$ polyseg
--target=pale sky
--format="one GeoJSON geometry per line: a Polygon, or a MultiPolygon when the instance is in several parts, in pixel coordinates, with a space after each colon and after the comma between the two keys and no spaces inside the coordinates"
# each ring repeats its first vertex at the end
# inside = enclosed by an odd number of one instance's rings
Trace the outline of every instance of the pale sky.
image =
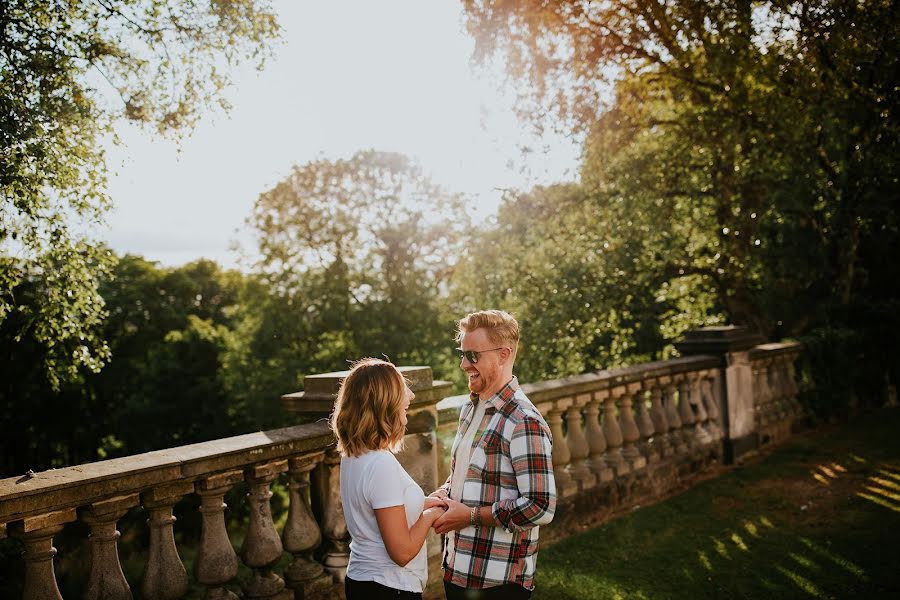
{"type": "Polygon", "coordinates": [[[533,184],[572,180],[576,175],[579,147],[574,141],[548,134],[539,139],[511,113],[512,95],[504,92],[503,74],[475,71],[469,63],[474,43],[463,29],[460,4],[457,0],[411,0],[316,2],[305,0],[274,0],[284,37],[262,73],[248,67],[237,71],[227,97],[233,107],[229,114],[209,113],[191,137],[177,145],[125,124],[116,129],[123,143],[107,151],[111,174],[109,188],[115,207],[101,236],[118,252],[133,252],[172,267],[204,256],[233,267],[239,255],[228,249],[236,239],[251,253],[254,245],[244,223],[256,198],[288,174],[292,166],[320,158],[348,158],[358,150],[369,149],[400,152],[417,160],[433,180],[449,190],[469,194],[474,202],[473,217],[487,220],[495,213],[502,188],[529,189],[533,184]],[[523,155],[523,145],[535,150],[523,155]]]}

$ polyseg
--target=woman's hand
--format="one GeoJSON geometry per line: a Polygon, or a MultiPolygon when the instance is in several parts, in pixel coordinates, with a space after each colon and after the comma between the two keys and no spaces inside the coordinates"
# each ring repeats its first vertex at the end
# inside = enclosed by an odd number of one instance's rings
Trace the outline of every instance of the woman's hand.
{"type": "Polygon", "coordinates": [[[435,507],[441,507],[446,509],[447,505],[446,501],[443,497],[427,496],[424,501],[424,509],[435,507]]]}
{"type": "Polygon", "coordinates": [[[446,507],[444,504],[440,504],[430,507],[426,507],[422,514],[422,518],[425,519],[429,526],[446,512],[446,507]]]}

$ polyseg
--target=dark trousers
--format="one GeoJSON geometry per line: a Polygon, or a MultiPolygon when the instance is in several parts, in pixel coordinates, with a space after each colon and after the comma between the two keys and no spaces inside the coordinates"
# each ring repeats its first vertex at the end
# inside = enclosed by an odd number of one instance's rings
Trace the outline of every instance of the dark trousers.
{"type": "Polygon", "coordinates": [[[388,587],[373,581],[356,581],[345,576],[345,594],[347,600],[421,600],[423,594],[408,591],[400,590],[388,587]]]}
{"type": "Polygon", "coordinates": [[[518,584],[510,583],[500,586],[478,589],[469,589],[461,587],[445,581],[444,587],[447,600],[528,600],[531,596],[531,591],[518,584]]]}

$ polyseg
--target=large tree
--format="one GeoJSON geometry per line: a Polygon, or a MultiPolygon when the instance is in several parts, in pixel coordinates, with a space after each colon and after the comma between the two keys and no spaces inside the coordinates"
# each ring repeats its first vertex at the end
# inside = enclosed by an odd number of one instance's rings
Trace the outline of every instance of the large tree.
{"type": "Polygon", "coordinates": [[[279,31],[267,0],[209,0],[198,2],[169,2],[165,0],[7,0],[0,4],[0,260],[0,323],[14,324],[13,340],[31,339],[48,350],[45,356],[45,369],[53,383],[74,375],[79,366],[97,370],[110,354],[96,331],[105,313],[97,282],[107,273],[114,258],[90,235],[109,207],[102,139],[121,117],[173,135],[190,129],[205,109],[226,103],[222,92],[228,81],[228,68],[246,58],[262,63],[268,52],[268,43],[279,31]]]}
{"type": "Polygon", "coordinates": [[[385,355],[396,363],[433,365],[441,372],[450,372],[452,324],[442,310],[450,276],[464,250],[469,224],[464,198],[435,185],[416,163],[398,153],[361,151],[346,159],[321,159],[297,166],[284,180],[259,196],[249,221],[257,235],[261,258],[256,268],[260,284],[249,288],[254,297],[243,305],[260,307],[247,312],[228,371],[236,377],[235,394],[250,389],[240,381],[261,383],[258,374],[267,374],[270,383],[260,390],[271,397],[299,387],[302,375],[346,368],[350,359],[385,355]],[[256,374],[252,378],[240,377],[240,373],[256,374]]]}
{"type": "Polygon", "coordinates": [[[597,207],[598,220],[617,219],[622,227],[633,227],[650,251],[667,259],[661,267],[674,274],[695,273],[717,291],[720,305],[731,321],[750,325],[769,335],[797,334],[835,306],[850,307],[872,277],[896,280],[896,265],[890,261],[871,261],[866,249],[896,239],[900,127],[894,106],[900,105],[900,24],[897,1],[820,0],[795,2],[619,0],[603,2],[466,0],[469,28],[476,36],[478,57],[501,56],[521,88],[520,108],[527,119],[554,113],[563,127],[587,136],[582,182],[597,207]],[[666,224],[681,223],[680,233],[666,224]]]}

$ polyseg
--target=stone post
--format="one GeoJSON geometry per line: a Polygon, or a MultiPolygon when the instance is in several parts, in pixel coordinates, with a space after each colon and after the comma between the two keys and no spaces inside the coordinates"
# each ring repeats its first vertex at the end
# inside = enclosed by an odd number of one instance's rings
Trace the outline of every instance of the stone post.
{"type": "Polygon", "coordinates": [[[571,404],[572,399],[565,399],[561,401],[555,401],[547,414],[547,422],[554,440],[552,451],[552,462],[554,470],[554,478],[559,498],[565,498],[577,492],[578,486],[576,481],[574,481],[567,467],[571,460],[571,454],[563,432],[563,415],[571,404]]]}
{"type": "Polygon", "coordinates": [[[655,435],[656,429],[648,409],[646,396],[648,387],[647,382],[642,381],[640,389],[635,392],[634,399],[634,403],[637,408],[637,424],[641,437],[639,443],[639,447],[648,464],[655,463],[660,459],[660,453],[658,452],[659,440],[655,435]]]}
{"type": "Polygon", "coordinates": [[[625,392],[624,388],[620,387],[609,390],[604,399],[604,408],[603,429],[607,444],[605,458],[609,467],[614,470],[616,476],[621,476],[631,472],[631,468],[622,454],[623,435],[619,423],[617,413],[617,401],[625,392]]]}
{"type": "Polygon", "coordinates": [[[290,487],[290,506],[287,520],[282,535],[283,547],[294,555],[291,565],[284,572],[287,587],[294,591],[295,599],[305,599],[323,596],[330,590],[332,582],[331,577],[325,573],[323,567],[313,558],[313,550],[318,547],[322,539],[320,528],[311,511],[309,501],[310,471],[324,459],[324,453],[291,458],[289,462],[290,487]]]}
{"type": "Polygon", "coordinates": [[[708,415],[703,402],[701,392],[701,372],[693,372],[688,375],[690,390],[690,405],[694,412],[695,420],[695,437],[701,445],[707,446],[713,441],[707,430],[708,415]]]}
{"type": "Polygon", "coordinates": [[[591,395],[591,399],[585,408],[586,430],[586,435],[589,446],[590,454],[589,459],[592,471],[597,475],[598,482],[602,483],[612,481],[613,473],[604,459],[604,455],[607,448],[607,443],[599,421],[600,409],[603,393],[609,392],[596,392],[591,395]]]}
{"type": "Polygon", "coordinates": [[[637,443],[640,439],[640,432],[635,421],[632,397],[641,387],[641,383],[631,383],[626,386],[623,393],[617,396],[618,400],[620,421],[623,442],[622,455],[628,461],[633,472],[646,467],[646,460],[637,447],[637,443]]]}
{"type": "Polygon", "coordinates": [[[136,493],[93,503],[80,511],[81,520],[90,526],[89,542],[91,549],[91,564],[89,580],[84,595],[85,600],[130,600],[133,596],[129,585],[122,571],[117,550],[117,541],[121,535],[116,528],[118,520],[131,508],[139,504],[139,497],[136,493]]]}
{"type": "Polygon", "coordinates": [[[675,344],[682,355],[714,355],[720,357],[720,381],[724,389],[720,396],[723,400],[722,406],[725,429],[725,462],[733,462],[746,453],[755,451],[759,444],[754,415],[752,370],[748,351],[761,342],[761,338],[744,327],[724,326],[722,327],[708,327],[687,332],[683,340],[675,344]]]}
{"type": "Polygon", "coordinates": [[[182,597],[188,590],[188,577],[175,545],[173,525],[177,521],[173,514],[174,505],[185,495],[194,491],[194,484],[189,482],[180,481],[149,490],[141,495],[142,506],[149,512],[150,543],[147,560],[143,574],[142,587],[143,597],[149,600],[173,600],[182,597]]]}
{"type": "Polygon", "coordinates": [[[575,401],[566,412],[567,431],[566,442],[569,448],[571,457],[571,470],[581,490],[590,489],[596,484],[596,477],[589,466],[588,459],[590,451],[584,431],[582,409],[590,399],[589,393],[576,397],[575,401]]]}
{"type": "Polygon", "coordinates": [[[250,508],[250,517],[246,535],[241,550],[241,557],[245,565],[252,570],[251,578],[243,584],[244,598],[253,599],[257,598],[269,600],[293,600],[293,592],[286,590],[284,581],[271,570],[282,557],[283,549],[281,540],[275,528],[271,512],[270,500],[272,495],[270,484],[279,474],[287,470],[287,460],[281,460],[253,466],[246,468],[244,475],[248,485],[247,497],[250,508]]]}
{"type": "Polygon", "coordinates": [[[669,445],[673,450],[673,454],[682,454],[688,450],[681,432],[682,425],[675,400],[676,387],[671,376],[666,375],[659,378],[663,393],[663,403],[665,411],[666,422],[668,426],[668,431],[666,435],[669,445]]]}
{"type": "Polygon", "coordinates": [[[207,600],[237,600],[237,596],[224,586],[238,574],[238,559],[227,533],[224,515],[227,506],[223,498],[233,485],[243,480],[243,473],[239,471],[231,471],[212,475],[195,483],[195,491],[200,497],[201,503],[199,509],[202,521],[200,545],[194,564],[194,573],[197,581],[207,587],[204,597],[207,600]]]}
{"type": "Polygon", "coordinates": [[[347,566],[349,562],[349,549],[350,537],[346,525],[340,493],[340,466],[341,456],[332,448],[326,452],[325,458],[320,468],[322,490],[320,490],[322,505],[323,532],[326,538],[326,552],[323,558],[323,564],[325,569],[333,578],[335,582],[342,584],[345,579],[347,566]]]}
{"type": "Polygon", "coordinates": [[[653,384],[651,390],[651,403],[650,416],[654,426],[654,445],[659,452],[661,458],[667,457],[672,455],[673,451],[668,434],[669,428],[662,402],[663,391],[658,379],[653,384]]]}
{"type": "Polygon", "coordinates": [[[25,565],[24,589],[22,600],[62,600],[55,577],[53,558],[57,552],[52,543],[53,537],[61,531],[66,523],[76,520],[76,510],[72,508],[24,519],[9,525],[9,535],[19,540],[24,546],[23,558],[25,565]]]}
{"type": "Polygon", "coordinates": [[[690,383],[686,375],[681,375],[678,379],[678,410],[679,418],[682,424],[681,434],[685,442],[689,449],[693,450],[700,446],[700,440],[697,439],[694,428],[695,416],[691,407],[690,390],[690,383]]]}

